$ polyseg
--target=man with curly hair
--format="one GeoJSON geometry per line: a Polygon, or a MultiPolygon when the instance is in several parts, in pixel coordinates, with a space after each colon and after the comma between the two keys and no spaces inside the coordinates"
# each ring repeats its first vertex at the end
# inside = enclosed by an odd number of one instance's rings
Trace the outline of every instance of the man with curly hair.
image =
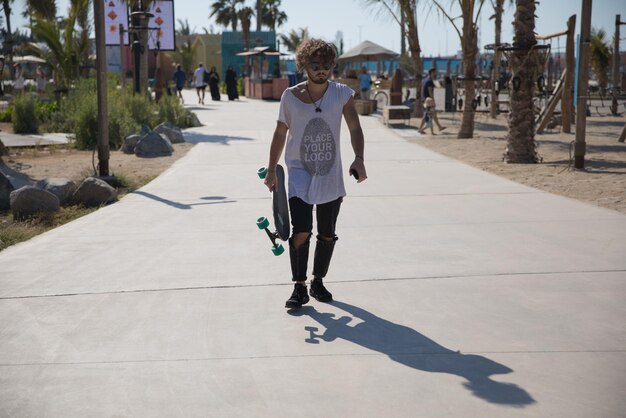
{"type": "Polygon", "coordinates": [[[287,309],[299,308],[310,300],[306,284],[310,242],[313,228],[313,209],[316,208],[317,236],[310,290],[310,295],[321,302],[332,302],[332,295],[325,287],[322,280],[327,274],[337,237],[335,233],[337,219],[345,191],[340,150],[340,132],[342,115],[345,119],[350,133],[351,143],[355,156],[349,171],[361,184],[367,177],[364,162],[364,139],[353,97],[355,92],[346,85],[329,81],[337,56],[335,46],[319,39],[309,39],[301,43],[296,52],[297,71],[306,72],[307,80],[288,89],[282,95],[279,114],[270,149],[268,173],[264,184],[273,191],[276,183],[276,167],[284,149],[288,176],[288,192],[293,234],[289,241],[291,267],[294,286],[293,294],[286,302],[287,309]]]}

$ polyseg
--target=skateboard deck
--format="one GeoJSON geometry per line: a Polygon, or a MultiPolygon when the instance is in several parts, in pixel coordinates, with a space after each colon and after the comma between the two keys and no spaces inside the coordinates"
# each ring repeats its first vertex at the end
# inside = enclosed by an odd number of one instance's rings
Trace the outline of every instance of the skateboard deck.
{"type": "MultiPolygon", "coordinates": [[[[257,219],[257,224],[258,228],[266,232],[273,246],[271,251],[276,255],[281,255],[284,251],[282,244],[276,242],[277,238],[283,241],[288,241],[291,232],[290,227],[289,209],[288,204],[285,185],[285,175],[283,167],[277,164],[276,171],[276,177],[277,179],[274,191],[272,193],[272,199],[273,217],[276,230],[272,233],[269,228],[270,224],[268,218],[262,217],[257,219]]],[[[264,180],[267,175],[267,168],[260,168],[257,173],[260,178],[264,180]]]]}

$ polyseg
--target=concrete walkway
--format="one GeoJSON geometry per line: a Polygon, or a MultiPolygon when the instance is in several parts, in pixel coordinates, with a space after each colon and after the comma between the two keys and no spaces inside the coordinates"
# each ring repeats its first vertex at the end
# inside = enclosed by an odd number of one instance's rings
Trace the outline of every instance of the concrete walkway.
{"type": "Polygon", "coordinates": [[[39,135],[23,135],[1,132],[0,135],[0,139],[6,147],[28,147],[45,146],[56,145],[61,146],[70,143],[67,134],[59,133],[47,133],[39,135]]]}
{"type": "MultiPolygon", "coordinates": [[[[255,173],[266,161],[279,104],[248,100],[192,106],[206,126],[188,131],[186,139],[198,143],[187,156],[147,186],[111,206],[0,253],[0,417],[613,417],[626,415],[626,215],[545,193],[489,174],[409,143],[373,117],[363,117],[369,180],[359,185],[347,177],[348,194],[339,219],[337,250],[326,282],[337,300],[331,304],[312,302],[296,314],[282,308],[291,291],[288,255],[273,257],[266,235],[254,225],[258,217],[271,215],[270,195],[255,173]]],[[[346,170],[352,155],[345,124],[342,149],[346,170]]]]}

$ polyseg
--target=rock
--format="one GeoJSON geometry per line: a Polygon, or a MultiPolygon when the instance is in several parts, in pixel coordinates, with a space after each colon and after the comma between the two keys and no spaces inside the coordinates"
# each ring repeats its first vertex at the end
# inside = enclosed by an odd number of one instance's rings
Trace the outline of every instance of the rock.
{"type": "Polygon", "coordinates": [[[187,117],[187,125],[193,127],[198,127],[202,126],[202,125],[198,118],[196,114],[190,111],[187,117]]]}
{"type": "Polygon", "coordinates": [[[154,129],[154,132],[165,135],[169,139],[172,144],[183,143],[185,142],[181,129],[169,122],[163,122],[154,129]]]}
{"type": "Polygon", "coordinates": [[[10,208],[10,194],[14,191],[14,187],[6,176],[0,171],[0,210],[5,210],[10,208]]]}
{"type": "Polygon", "coordinates": [[[153,131],[148,134],[141,137],[135,148],[135,154],[139,157],[149,158],[172,155],[174,150],[171,143],[167,137],[153,131]]]}
{"type": "Polygon", "coordinates": [[[562,120],[561,116],[555,116],[548,122],[547,127],[549,129],[553,129],[562,124],[562,120]]]}
{"type": "Polygon", "coordinates": [[[112,187],[104,181],[93,177],[88,177],[77,188],[72,197],[72,201],[78,204],[81,204],[88,207],[93,207],[105,204],[111,203],[117,200],[117,190],[112,187]]]}
{"type": "Polygon", "coordinates": [[[8,150],[0,138],[0,156],[7,155],[8,155],[8,150]]]}
{"type": "Polygon", "coordinates": [[[19,220],[25,219],[39,213],[53,213],[59,210],[60,205],[59,200],[55,195],[50,192],[34,186],[25,186],[10,193],[10,205],[14,219],[19,220]]]}
{"type": "Polygon", "coordinates": [[[139,134],[133,134],[126,137],[120,149],[123,153],[128,154],[134,154],[137,143],[141,137],[141,135],[139,134]]]}
{"type": "Polygon", "coordinates": [[[41,181],[36,185],[39,187],[54,194],[59,200],[61,206],[65,205],[70,199],[72,195],[76,189],[76,184],[72,181],[68,179],[62,178],[48,178],[41,181]]]}
{"type": "Polygon", "coordinates": [[[142,123],[141,128],[139,135],[142,136],[143,136],[153,131],[151,129],[148,125],[143,124],[142,123]]]}

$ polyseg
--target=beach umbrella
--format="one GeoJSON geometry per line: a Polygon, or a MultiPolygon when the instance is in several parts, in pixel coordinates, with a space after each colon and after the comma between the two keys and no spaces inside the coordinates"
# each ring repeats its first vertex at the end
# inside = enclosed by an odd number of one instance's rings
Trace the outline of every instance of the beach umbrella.
{"type": "Polygon", "coordinates": [[[265,46],[261,47],[256,47],[250,50],[242,52],[235,54],[238,56],[278,56],[287,55],[276,50],[270,47],[265,46]]]}
{"type": "Polygon", "coordinates": [[[374,61],[382,61],[392,59],[399,57],[399,54],[370,41],[364,41],[342,55],[337,59],[341,62],[351,62],[374,61]]]}
{"type": "Polygon", "coordinates": [[[32,55],[27,55],[25,56],[19,56],[13,57],[13,62],[16,63],[20,64],[25,63],[46,63],[46,60],[43,59],[32,55]]]}

